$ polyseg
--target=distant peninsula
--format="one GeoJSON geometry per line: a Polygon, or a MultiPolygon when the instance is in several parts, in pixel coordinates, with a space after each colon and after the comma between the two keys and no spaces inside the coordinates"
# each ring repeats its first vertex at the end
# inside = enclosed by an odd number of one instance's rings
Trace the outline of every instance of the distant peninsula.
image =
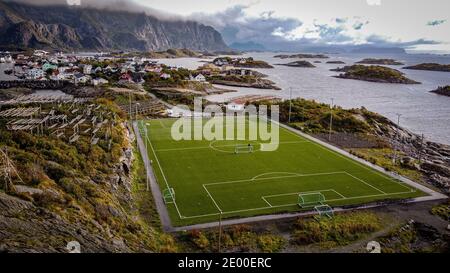
{"type": "Polygon", "coordinates": [[[449,85],[442,87],[438,87],[436,90],[430,91],[431,93],[440,94],[438,95],[449,96],[450,98],[450,86],[449,85]]]}
{"type": "Polygon", "coordinates": [[[309,62],[307,61],[294,61],[296,62],[292,62],[284,64],[278,64],[276,65],[292,67],[307,68],[314,68],[315,66],[309,62]]]}
{"type": "Polygon", "coordinates": [[[364,64],[381,65],[404,65],[404,64],[393,59],[382,59],[366,58],[356,63],[360,64],[364,64]]]}
{"type": "Polygon", "coordinates": [[[341,61],[329,61],[325,63],[329,64],[345,64],[345,62],[341,61]]]}
{"type": "Polygon", "coordinates": [[[437,71],[446,72],[450,72],[450,64],[446,64],[428,63],[424,63],[420,64],[412,66],[404,67],[404,69],[418,70],[437,71]]]}
{"type": "Polygon", "coordinates": [[[397,70],[382,66],[377,66],[354,65],[350,66],[346,66],[342,68],[333,69],[330,71],[345,72],[335,77],[345,79],[349,79],[365,81],[383,83],[406,84],[420,84],[420,83],[405,77],[403,73],[397,70]]]}
{"type": "Polygon", "coordinates": [[[292,55],[277,55],[273,57],[276,58],[287,59],[292,58],[309,59],[328,59],[329,57],[325,55],[321,54],[294,54],[292,55]]]}

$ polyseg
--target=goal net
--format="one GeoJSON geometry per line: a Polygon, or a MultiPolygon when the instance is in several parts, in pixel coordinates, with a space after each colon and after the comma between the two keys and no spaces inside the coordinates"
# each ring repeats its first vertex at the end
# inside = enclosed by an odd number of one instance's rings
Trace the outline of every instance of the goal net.
{"type": "Polygon", "coordinates": [[[247,145],[236,145],[235,148],[235,154],[246,153],[253,153],[254,149],[253,145],[249,144],[247,145]]]}
{"type": "Polygon", "coordinates": [[[321,219],[325,217],[330,218],[330,219],[334,217],[334,210],[328,205],[319,205],[314,207],[315,210],[318,214],[318,219],[321,219]]]}
{"type": "Polygon", "coordinates": [[[321,193],[306,193],[302,194],[299,194],[298,205],[302,208],[306,208],[313,207],[321,205],[325,205],[324,204],[326,200],[323,194],[321,193]]]}
{"type": "Polygon", "coordinates": [[[165,203],[167,204],[174,203],[175,201],[175,190],[172,188],[168,188],[163,191],[163,198],[165,203]]]}

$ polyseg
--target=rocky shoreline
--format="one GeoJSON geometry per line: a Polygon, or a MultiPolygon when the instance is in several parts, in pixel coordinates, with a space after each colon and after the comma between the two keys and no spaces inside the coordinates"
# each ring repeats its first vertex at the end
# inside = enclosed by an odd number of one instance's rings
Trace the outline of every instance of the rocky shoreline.
{"type": "Polygon", "coordinates": [[[296,62],[292,62],[284,64],[277,64],[275,65],[284,66],[292,67],[303,68],[314,68],[315,66],[309,62],[307,61],[294,61],[296,62]]]}
{"type": "Polygon", "coordinates": [[[446,86],[444,87],[440,87],[435,90],[429,92],[434,93],[439,95],[448,96],[450,97],[450,86],[446,86]]]}
{"type": "Polygon", "coordinates": [[[276,86],[275,87],[275,83],[269,80],[265,79],[258,79],[254,82],[250,83],[245,82],[241,82],[222,80],[215,79],[213,80],[209,80],[210,83],[220,85],[235,87],[251,88],[262,89],[281,90],[282,89],[276,86]]]}
{"type": "Polygon", "coordinates": [[[396,147],[407,156],[400,159],[400,163],[405,167],[420,171],[423,174],[426,181],[440,189],[446,194],[450,195],[450,145],[441,144],[425,140],[419,135],[413,133],[406,129],[399,127],[392,122],[386,119],[385,124],[374,122],[375,131],[378,136],[390,143],[392,147],[396,147]]]}

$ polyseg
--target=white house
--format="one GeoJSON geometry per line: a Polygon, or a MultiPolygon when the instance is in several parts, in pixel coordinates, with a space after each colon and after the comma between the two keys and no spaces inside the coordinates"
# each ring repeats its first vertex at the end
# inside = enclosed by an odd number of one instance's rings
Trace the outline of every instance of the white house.
{"type": "Polygon", "coordinates": [[[171,77],[171,75],[166,73],[164,73],[160,75],[161,78],[166,79],[170,79],[171,77]]]}
{"type": "Polygon", "coordinates": [[[205,76],[204,76],[201,74],[200,74],[195,77],[195,81],[201,82],[205,82],[206,80],[205,76]]]}
{"type": "Polygon", "coordinates": [[[241,104],[231,103],[227,105],[227,110],[241,112],[239,111],[244,111],[245,107],[245,105],[241,104]]]}
{"type": "Polygon", "coordinates": [[[109,83],[108,80],[101,78],[95,78],[97,79],[93,79],[92,82],[94,86],[104,85],[109,83]]]}
{"type": "Polygon", "coordinates": [[[91,80],[91,77],[86,75],[80,74],[76,74],[75,77],[75,84],[84,84],[91,80]]]}
{"type": "Polygon", "coordinates": [[[83,68],[83,72],[85,75],[89,75],[92,74],[92,67],[93,69],[92,65],[85,65],[83,68]]]}
{"type": "Polygon", "coordinates": [[[42,69],[34,68],[27,71],[27,78],[30,79],[34,79],[34,80],[43,78],[44,76],[45,78],[45,73],[42,69]]]}

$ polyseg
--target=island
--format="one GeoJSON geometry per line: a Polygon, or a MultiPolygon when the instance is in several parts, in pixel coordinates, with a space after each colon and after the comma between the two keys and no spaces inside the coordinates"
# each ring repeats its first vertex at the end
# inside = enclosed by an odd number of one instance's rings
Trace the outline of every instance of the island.
{"type": "Polygon", "coordinates": [[[219,67],[230,66],[241,68],[275,68],[266,62],[259,60],[255,60],[253,57],[243,58],[236,57],[238,58],[224,57],[220,57],[213,60],[212,63],[213,64],[219,67]]]}
{"type": "Polygon", "coordinates": [[[446,85],[448,86],[439,87],[435,90],[429,92],[445,96],[450,96],[450,85],[446,85]]]}
{"type": "Polygon", "coordinates": [[[329,61],[325,63],[329,64],[345,64],[345,62],[341,61],[329,61]]]}
{"type": "Polygon", "coordinates": [[[306,68],[312,68],[317,67],[307,61],[294,61],[296,62],[292,62],[284,64],[278,64],[276,65],[283,66],[293,67],[306,68]]]}
{"type": "Polygon", "coordinates": [[[450,64],[446,64],[428,63],[423,63],[421,64],[420,64],[412,66],[404,67],[404,69],[419,70],[433,71],[450,72],[450,64]]]}
{"type": "Polygon", "coordinates": [[[253,88],[260,89],[266,89],[281,90],[281,88],[277,87],[274,82],[260,77],[249,75],[244,76],[236,75],[211,75],[206,78],[209,83],[214,84],[229,86],[236,87],[253,88]]]}
{"type": "Polygon", "coordinates": [[[342,68],[333,69],[330,71],[345,72],[341,74],[333,77],[344,79],[349,79],[365,81],[383,83],[406,84],[420,84],[420,83],[405,77],[403,73],[397,70],[390,68],[382,66],[375,66],[355,65],[350,66],[346,66],[342,68]]]}
{"type": "Polygon", "coordinates": [[[278,55],[274,56],[274,58],[278,58],[285,59],[292,58],[309,59],[328,59],[329,57],[325,55],[321,54],[295,54],[291,55],[278,55]]]}
{"type": "Polygon", "coordinates": [[[370,58],[366,58],[356,63],[359,64],[364,64],[381,65],[404,65],[404,64],[393,59],[380,59],[370,58]]]}

